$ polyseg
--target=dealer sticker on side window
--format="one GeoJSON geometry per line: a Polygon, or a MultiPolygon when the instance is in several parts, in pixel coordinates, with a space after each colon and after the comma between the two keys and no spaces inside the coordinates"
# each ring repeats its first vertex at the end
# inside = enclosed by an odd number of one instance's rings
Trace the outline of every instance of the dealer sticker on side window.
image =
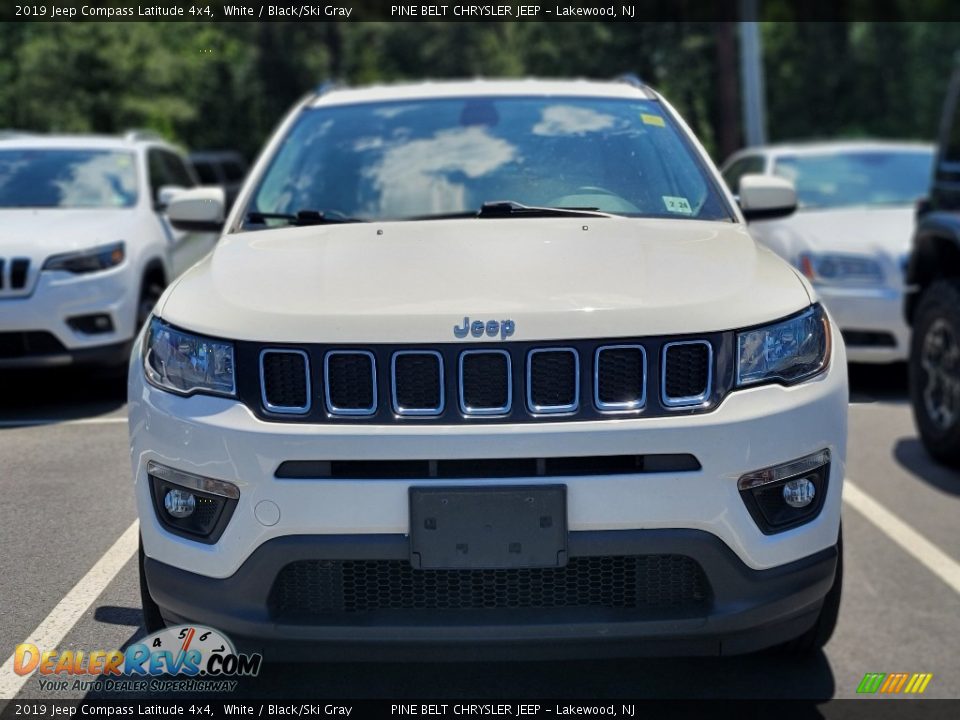
{"type": "Polygon", "coordinates": [[[673,213],[689,215],[693,214],[693,211],[688,200],[684,197],[666,196],[662,196],[667,211],[673,213]]]}

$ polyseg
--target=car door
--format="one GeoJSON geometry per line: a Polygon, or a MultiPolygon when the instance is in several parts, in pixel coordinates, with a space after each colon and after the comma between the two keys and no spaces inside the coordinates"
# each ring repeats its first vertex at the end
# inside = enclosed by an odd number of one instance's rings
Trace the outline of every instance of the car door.
{"type": "Polygon", "coordinates": [[[148,162],[151,186],[156,206],[161,209],[160,215],[167,237],[171,244],[171,262],[174,275],[178,276],[210,251],[218,238],[218,234],[181,231],[173,228],[162,212],[160,190],[165,187],[188,188],[197,186],[196,179],[184,160],[177,154],[164,148],[152,148],[148,153],[148,162]]]}

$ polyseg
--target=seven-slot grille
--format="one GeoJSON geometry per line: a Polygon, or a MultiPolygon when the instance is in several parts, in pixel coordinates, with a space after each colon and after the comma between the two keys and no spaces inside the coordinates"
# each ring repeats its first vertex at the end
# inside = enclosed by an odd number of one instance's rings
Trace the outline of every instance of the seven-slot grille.
{"type": "Polygon", "coordinates": [[[255,397],[257,410],[265,419],[321,421],[345,418],[413,422],[456,422],[473,418],[495,422],[520,422],[541,419],[595,419],[633,413],[660,415],[676,411],[705,411],[714,405],[731,385],[729,365],[721,361],[719,387],[715,388],[714,346],[723,348],[721,358],[727,355],[733,335],[678,341],[646,339],[632,343],[577,341],[565,346],[537,346],[532,343],[505,343],[496,347],[442,345],[434,347],[372,346],[368,349],[306,346],[302,348],[251,347],[260,372],[259,383],[240,382],[241,398],[249,403],[255,397]]]}
{"type": "Polygon", "coordinates": [[[23,258],[14,258],[8,261],[0,258],[0,291],[14,291],[18,290],[22,291],[26,288],[28,272],[30,263],[29,259],[23,258]]]}

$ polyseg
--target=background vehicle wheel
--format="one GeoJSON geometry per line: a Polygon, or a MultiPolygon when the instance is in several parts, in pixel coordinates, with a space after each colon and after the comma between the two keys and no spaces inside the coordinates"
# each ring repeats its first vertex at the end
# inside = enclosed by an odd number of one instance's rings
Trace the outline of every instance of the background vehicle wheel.
{"type": "Polygon", "coordinates": [[[162,617],[159,607],[153,600],[149,593],[144,572],[144,560],[145,556],[141,538],[138,551],[139,582],[144,626],[148,634],[156,632],[166,627],[166,624],[162,617]]]}
{"type": "Polygon", "coordinates": [[[842,530],[841,526],[837,542],[838,556],[834,583],[824,600],[820,613],[814,626],[802,635],[786,644],[783,649],[792,654],[802,655],[815,653],[823,648],[831,638],[837,624],[842,591],[843,567],[843,553],[842,530]]]}
{"type": "Polygon", "coordinates": [[[923,294],[915,313],[909,365],[910,394],[915,420],[923,444],[934,459],[949,466],[960,467],[960,280],[942,280],[934,283],[923,294]]]}
{"type": "Polygon", "coordinates": [[[139,299],[137,309],[137,329],[139,330],[148,319],[164,290],[163,283],[158,279],[154,277],[148,277],[144,280],[139,299]]]}

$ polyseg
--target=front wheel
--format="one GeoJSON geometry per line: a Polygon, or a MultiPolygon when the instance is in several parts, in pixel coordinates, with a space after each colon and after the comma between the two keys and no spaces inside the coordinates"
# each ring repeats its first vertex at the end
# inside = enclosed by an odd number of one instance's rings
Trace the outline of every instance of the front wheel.
{"type": "Polygon", "coordinates": [[[834,633],[838,619],[842,590],[843,568],[843,551],[842,526],[838,536],[837,550],[838,552],[834,583],[825,597],[820,612],[814,625],[802,635],[786,644],[784,648],[788,653],[805,655],[817,652],[825,646],[834,633]]]}
{"type": "Polygon", "coordinates": [[[148,635],[156,632],[165,628],[166,624],[161,614],[159,607],[151,597],[147,583],[144,568],[144,562],[145,556],[141,537],[138,553],[139,583],[144,627],[148,635]]]}
{"type": "Polygon", "coordinates": [[[915,419],[922,442],[932,457],[943,464],[960,468],[960,280],[942,280],[933,284],[923,293],[915,314],[909,364],[910,395],[915,419]]]}

